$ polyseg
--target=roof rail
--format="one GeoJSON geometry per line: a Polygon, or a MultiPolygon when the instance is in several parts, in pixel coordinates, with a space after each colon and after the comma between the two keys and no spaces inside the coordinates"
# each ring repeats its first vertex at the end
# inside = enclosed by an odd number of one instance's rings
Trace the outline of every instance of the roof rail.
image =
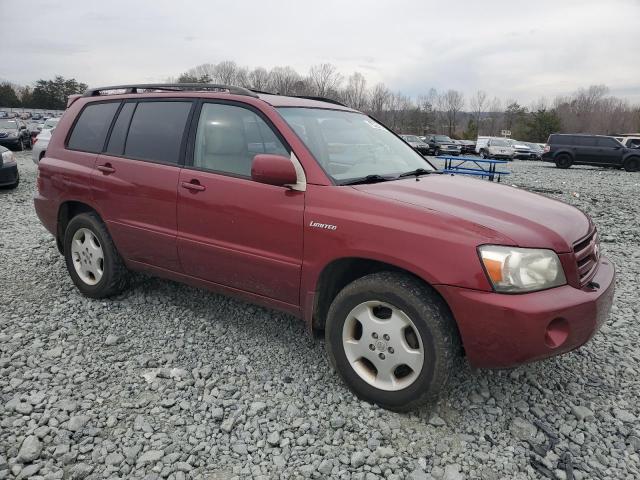
{"type": "Polygon", "coordinates": [[[298,96],[292,96],[295,98],[299,98],[313,100],[325,102],[334,104],[349,108],[344,104],[336,100],[324,97],[316,96],[310,96],[300,95],[298,96]]]}
{"type": "Polygon", "coordinates": [[[256,94],[245,88],[236,86],[217,84],[193,83],[180,83],[176,84],[145,84],[123,85],[92,88],[86,90],[83,96],[87,97],[105,95],[109,93],[101,93],[116,90],[124,90],[124,92],[118,94],[123,94],[144,93],[139,90],[166,91],[207,91],[211,90],[216,91],[226,91],[231,94],[242,95],[258,98],[256,94]]]}

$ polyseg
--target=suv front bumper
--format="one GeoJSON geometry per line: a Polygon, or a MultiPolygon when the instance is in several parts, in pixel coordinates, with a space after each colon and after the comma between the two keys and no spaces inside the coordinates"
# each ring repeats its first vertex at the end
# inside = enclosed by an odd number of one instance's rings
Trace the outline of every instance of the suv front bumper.
{"type": "Polygon", "coordinates": [[[468,360],[474,367],[495,368],[511,367],[565,353],[575,349],[587,342],[607,319],[613,300],[615,285],[615,268],[610,261],[602,257],[597,271],[590,284],[599,288],[584,287],[580,289],[567,285],[542,291],[522,294],[504,294],[440,285],[436,287],[448,303],[456,320],[468,360]]]}

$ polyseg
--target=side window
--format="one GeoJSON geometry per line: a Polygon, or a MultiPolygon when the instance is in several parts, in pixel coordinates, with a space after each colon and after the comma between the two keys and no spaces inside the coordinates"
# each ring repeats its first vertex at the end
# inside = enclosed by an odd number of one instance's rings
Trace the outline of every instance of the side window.
{"type": "Polygon", "coordinates": [[[640,139],[629,139],[626,144],[627,147],[631,148],[635,148],[640,146],[640,139]]]}
{"type": "Polygon", "coordinates": [[[136,106],[135,102],[132,103],[125,103],[119,113],[112,130],[106,151],[107,153],[115,155],[123,155],[127,133],[132,116],[136,106]]]}
{"type": "Polygon", "coordinates": [[[597,145],[603,147],[613,147],[620,146],[618,142],[616,140],[609,138],[603,138],[601,137],[597,139],[597,145]]]}
{"type": "Polygon", "coordinates": [[[251,173],[251,167],[253,159],[257,154],[265,153],[289,156],[288,151],[268,125],[256,114],[251,110],[233,105],[204,103],[201,111],[196,134],[193,165],[197,167],[214,171],[250,177],[251,173]]]}
{"type": "Polygon", "coordinates": [[[595,147],[596,145],[596,137],[580,136],[582,137],[573,137],[577,139],[576,144],[576,145],[588,147],[595,147]]]}
{"type": "Polygon", "coordinates": [[[132,117],[126,140],[124,156],[138,159],[177,164],[179,160],[180,150],[189,112],[193,102],[165,101],[139,102],[132,117]]]}
{"type": "Polygon", "coordinates": [[[69,138],[67,146],[70,149],[98,153],[102,151],[108,130],[114,115],[121,102],[102,103],[90,104],[84,108],[77,121],[69,138]]]}

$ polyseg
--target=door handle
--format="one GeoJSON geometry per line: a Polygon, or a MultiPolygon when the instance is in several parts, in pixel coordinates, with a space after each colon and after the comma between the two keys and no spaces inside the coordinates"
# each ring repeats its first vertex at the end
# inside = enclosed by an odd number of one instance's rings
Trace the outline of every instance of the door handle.
{"type": "Polygon", "coordinates": [[[115,173],[116,170],[108,163],[104,164],[106,165],[101,165],[97,166],[97,170],[101,171],[102,172],[107,175],[110,174],[115,173]]]}
{"type": "Polygon", "coordinates": [[[190,182],[181,182],[181,186],[186,189],[193,191],[202,191],[207,190],[205,186],[200,184],[197,180],[193,180],[190,182]]]}

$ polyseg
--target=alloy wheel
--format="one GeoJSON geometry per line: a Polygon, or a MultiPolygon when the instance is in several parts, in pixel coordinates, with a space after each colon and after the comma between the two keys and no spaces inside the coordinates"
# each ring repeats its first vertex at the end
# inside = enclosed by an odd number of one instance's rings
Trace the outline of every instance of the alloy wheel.
{"type": "Polygon", "coordinates": [[[378,301],[367,301],[353,308],[348,315],[343,327],[342,338],[346,357],[351,366],[361,379],[378,389],[388,391],[396,391],[408,387],[417,379],[424,365],[424,347],[418,330],[408,315],[401,310],[390,304],[378,301]]]}
{"type": "Polygon", "coordinates": [[[95,234],[90,230],[86,228],[80,228],[74,234],[71,244],[71,251],[73,263],[76,272],[82,281],[88,285],[96,285],[101,279],[104,273],[104,253],[99,241],[95,234]]]}

